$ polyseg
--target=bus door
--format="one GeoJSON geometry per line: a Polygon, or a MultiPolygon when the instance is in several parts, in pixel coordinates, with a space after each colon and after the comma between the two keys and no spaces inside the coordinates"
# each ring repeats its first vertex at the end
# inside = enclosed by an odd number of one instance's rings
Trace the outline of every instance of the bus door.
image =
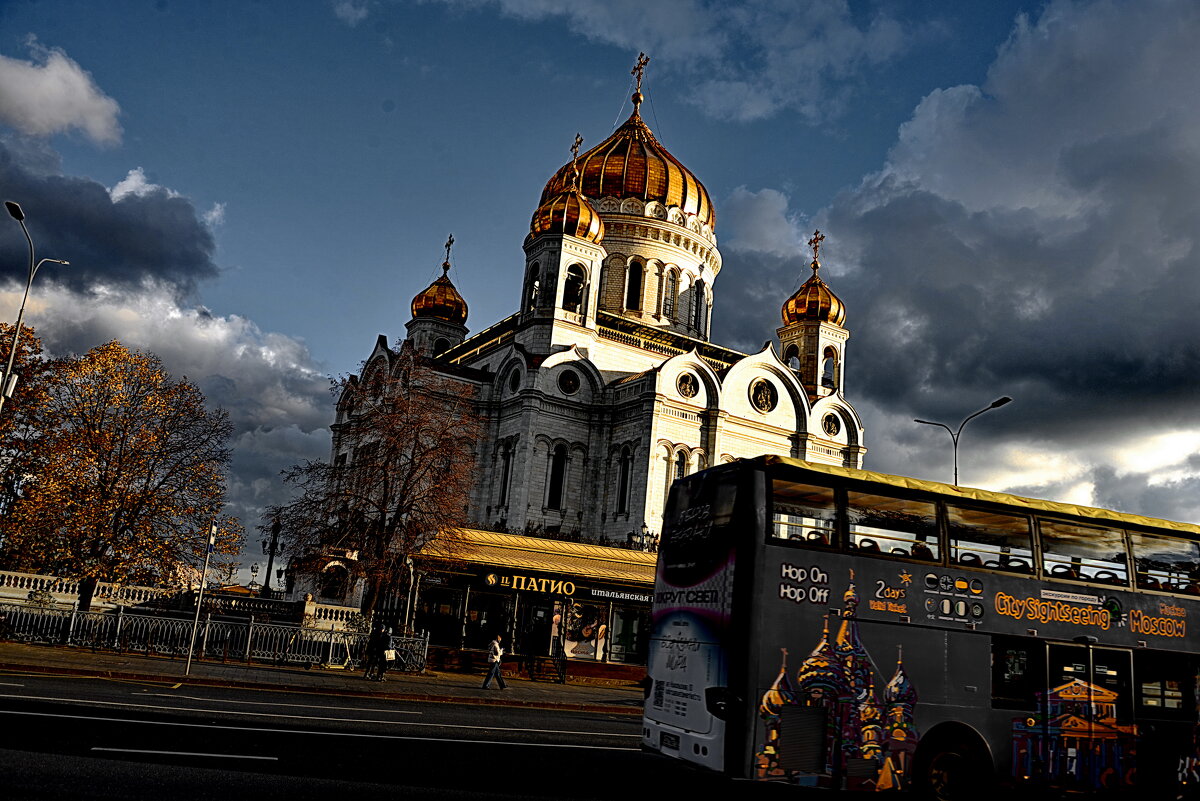
{"type": "Polygon", "coordinates": [[[1044,765],[1051,783],[1065,789],[1114,789],[1133,785],[1136,778],[1137,728],[1134,719],[1132,652],[1127,649],[1100,647],[1084,641],[1080,644],[1048,643],[1046,690],[1039,703],[1044,765]]]}

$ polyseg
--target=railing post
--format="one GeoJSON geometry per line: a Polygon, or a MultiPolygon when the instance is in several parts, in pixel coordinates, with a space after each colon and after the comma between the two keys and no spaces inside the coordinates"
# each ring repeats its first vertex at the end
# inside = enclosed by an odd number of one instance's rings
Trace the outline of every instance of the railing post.
{"type": "Polygon", "coordinates": [[[336,623],[331,622],[331,625],[329,643],[327,654],[326,665],[332,665],[333,635],[336,623]]]}
{"type": "Polygon", "coordinates": [[[124,605],[118,606],[114,637],[112,645],[116,650],[120,651],[120,638],[124,620],[124,605]]]}
{"type": "Polygon", "coordinates": [[[211,612],[206,614],[204,629],[201,645],[201,651],[200,655],[202,659],[206,657],[207,643],[212,614],[211,616],[211,612]]]}
{"type": "Polygon", "coordinates": [[[72,604],[71,613],[67,625],[65,635],[62,640],[62,644],[69,645],[71,641],[74,631],[76,619],[76,615],[78,611],[78,600],[72,604]]]}
{"type": "Polygon", "coordinates": [[[247,664],[250,664],[252,660],[251,656],[252,650],[254,627],[254,616],[252,613],[249,617],[248,630],[245,656],[247,664]]]}

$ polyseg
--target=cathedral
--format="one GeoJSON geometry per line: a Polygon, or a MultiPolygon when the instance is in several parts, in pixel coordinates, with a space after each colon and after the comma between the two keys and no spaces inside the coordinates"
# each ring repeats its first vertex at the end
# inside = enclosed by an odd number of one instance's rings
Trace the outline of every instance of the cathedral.
{"type": "MultiPolygon", "coordinates": [[[[577,136],[572,159],[552,173],[536,205],[524,243],[524,266],[512,268],[515,312],[473,334],[468,327],[468,305],[449,278],[451,241],[447,243],[442,275],[413,299],[404,346],[421,354],[437,372],[476,398],[487,431],[477,450],[476,480],[468,508],[472,527],[616,544],[644,543],[659,532],[668,488],[677,477],[743,457],[778,454],[834,465],[860,468],[865,451],[861,421],[845,395],[846,307],[819,276],[820,234],[812,238],[812,276],[783,304],[778,340],[749,355],[710,342],[712,308],[722,267],[713,202],[700,179],[666,150],[640,116],[643,57],[633,72],[637,80],[632,115],[603,141],[582,153],[577,136]]],[[[362,373],[391,358],[388,340],[381,335],[362,373]]]]}

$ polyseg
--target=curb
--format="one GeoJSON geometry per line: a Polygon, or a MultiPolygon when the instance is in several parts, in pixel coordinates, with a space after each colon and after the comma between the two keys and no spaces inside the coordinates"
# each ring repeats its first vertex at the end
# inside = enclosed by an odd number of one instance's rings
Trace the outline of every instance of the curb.
{"type": "Polygon", "coordinates": [[[587,712],[601,714],[642,716],[641,706],[630,707],[613,705],[509,699],[501,697],[491,698],[479,698],[468,696],[379,691],[369,692],[343,688],[309,688],[290,685],[189,676],[170,677],[159,674],[106,670],[89,670],[80,668],[25,664],[0,661],[0,671],[101,678],[174,685],[189,684],[201,686],[248,689],[272,692],[290,692],[298,694],[371,698],[401,701],[497,706],[521,708],[587,712]]]}

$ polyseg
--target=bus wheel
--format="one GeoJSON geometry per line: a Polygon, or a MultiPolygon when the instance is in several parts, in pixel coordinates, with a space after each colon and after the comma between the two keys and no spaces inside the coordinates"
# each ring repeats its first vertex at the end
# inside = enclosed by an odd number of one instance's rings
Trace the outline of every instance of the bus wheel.
{"type": "Polygon", "coordinates": [[[992,784],[990,762],[966,742],[943,742],[928,752],[919,760],[916,779],[923,796],[934,801],[982,801],[989,797],[992,784]]]}

